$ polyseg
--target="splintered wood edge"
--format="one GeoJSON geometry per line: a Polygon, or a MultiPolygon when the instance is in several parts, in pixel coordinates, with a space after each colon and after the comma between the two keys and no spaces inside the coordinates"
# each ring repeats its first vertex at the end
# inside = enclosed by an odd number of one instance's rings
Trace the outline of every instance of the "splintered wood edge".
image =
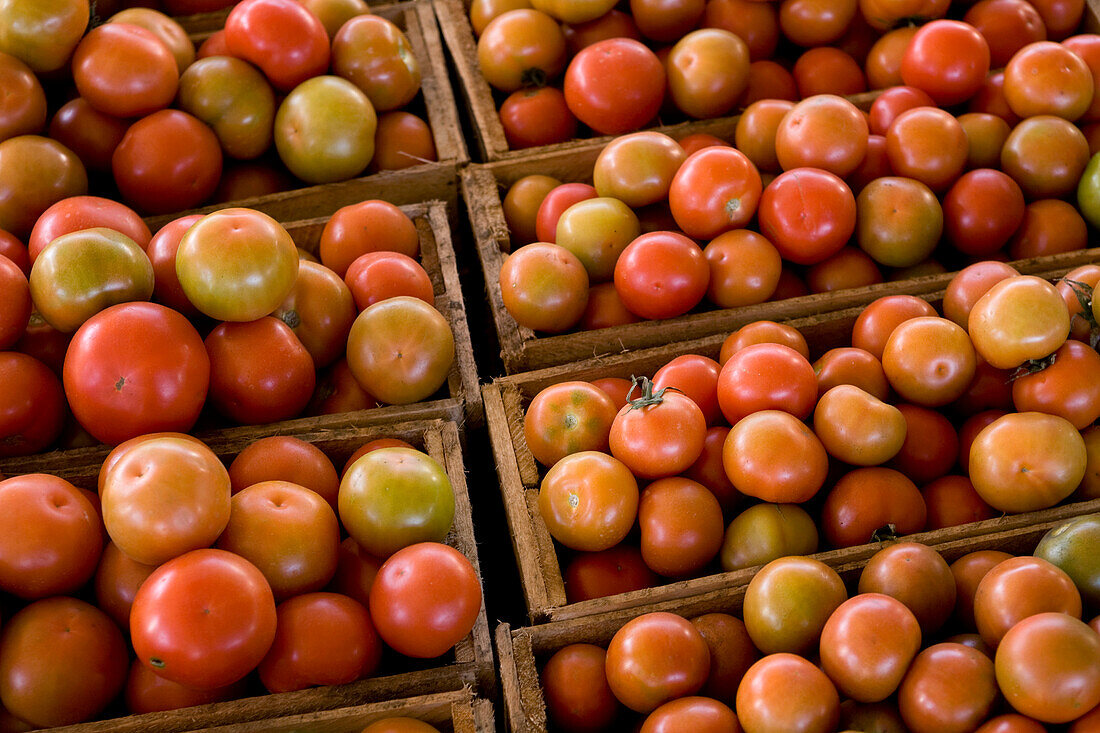
{"type": "Polygon", "coordinates": [[[421,89],[438,159],[462,164],[470,161],[458,114],[456,98],[451,85],[439,27],[431,0],[415,0],[404,17],[408,26],[407,35],[417,58],[427,63],[420,63],[422,70],[426,65],[431,73],[421,73],[421,89]]]}
{"type": "Polygon", "coordinates": [[[537,668],[534,663],[534,656],[531,650],[530,639],[521,628],[514,635],[509,624],[501,622],[496,629],[495,638],[498,652],[506,728],[512,733],[539,733],[547,729],[547,716],[537,668]]]}

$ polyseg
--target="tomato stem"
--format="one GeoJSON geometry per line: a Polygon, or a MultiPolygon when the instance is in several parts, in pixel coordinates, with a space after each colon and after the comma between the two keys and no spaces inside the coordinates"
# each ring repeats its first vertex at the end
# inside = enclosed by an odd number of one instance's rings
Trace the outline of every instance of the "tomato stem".
{"type": "Polygon", "coordinates": [[[627,394],[627,401],[631,409],[641,409],[648,406],[660,404],[663,400],[663,395],[667,387],[654,391],[652,382],[645,376],[639,377],[631,375],[631,386],[627,394]],[[640,387],[642,391],[642,396],[635,399],[630,399],[636,387],[640,387]]]}
{"type": "Polygon", "coordinates": [[[1052,366],[1055,363],[1057,351],[1044,358],[1028,360],[1017,368],[1008,378],[1008,384],[1022,377],[1040,372],[1052,366]]]}

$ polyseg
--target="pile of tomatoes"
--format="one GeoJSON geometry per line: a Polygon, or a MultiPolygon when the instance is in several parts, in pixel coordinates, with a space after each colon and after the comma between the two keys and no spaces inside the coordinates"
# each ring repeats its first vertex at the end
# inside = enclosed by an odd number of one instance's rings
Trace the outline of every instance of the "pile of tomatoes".
{"type": "Polygon", "coordinates": [[[1064,501],[1100,498],[1100,356],[1089,340],[1095,316],[1081,302],[1100,273],[1094,264],[1069,274],[1056,285],[1038,277],[1020,275],[1002,262],[983,262],[962,270],[945,293],[942,317],[927,300],[907,295],[885,296],[870,304],[855,320],[849,341],[814,343],[815,362],[803,334],[790,325],[758,320],[728,336],[717,360],[693,352],[674,357],[649,378],[565,381],[546,387],[532,398],[523,417],[526,448],[546,469],[539,488],[538,512],[563,553],[566,593],[570,602],[635,590],[676,579],[757,566],[781,556],[811,554],[824,544],[836,548],[1050,507],[1064,501]]]}
{"type": "Polygon", "coordinates": [[[754,575],[735,614],[714,612],[688,619],[665,610],[642,614],[621,625],[605,648],[587,642],[560,647],[542,666],[541,679],[549,718],[558,731],[624,730],[642,714],[641,733],[679,732],[818,733],[852,730],[936,732],[1042,733],[1048,724],[1070,724],[1071,733],[1094,731],[1100,716],[1100,615],[1083,622],[1100,607],[1096,549],[1100,536],[1100,516],[1090,514],[1049,531],[1030,557],[990,549],[965,553],[949,565],[944,556],[924,545],[902,542],[882,548],[862,567],[852,597],[835,569],[811,558],[791,557],[774,560],[754,575]]]}
{"type": "Polygon", "coordinates": [[[116,187],[121,198],[144,214],[163,214],[193,208],[209,200],[230,201],[309,184],[346,180],[368,170],[401,168],[436,159],[432,133],[425,120],[404,110],[420,92],[421,70],[407,38],[394,22],[368,12],[366,1],[244,0],[229,13],[224,26],[197,48],[177,21],[151,8],[128,8],[89,28],[89,0],[64,0],[43,7],[33,0],[12,0],[0,18],[0,80],[7,91],[0,114],[0,228],[23,238],[40,213],[59,198],[116,187]]]}
{"type": "Polygon", "coordinates": [[[191,431],[206,411],[206,423],[265,424],[307,414],[350,412],[387,404],[408,404],[432,397],[445,383],[455,357],[451,322],[435,307],[433,282],[418,260],[420,243],[416,225],[400,208],[378,199],[340,208],[325,224],[316,257],[304,258],[284,227],[260,211],[237,208],[173,219],[153,236],[137,213],[122,204],[93,196],[67,197],[46,210],[33,227],[27,248],[12,237],[0,242],[0,457],[36,453],[60,441],[65,446],[99,442],[113,445],[150,431],[191,431]]]}
{"type": "Polygon", "coordinates": [[[135,438],[116,447],[98,470],[98,493],[48,474],[25,474],[0,481],[0,589],[6,606],[0,632],[0,702],[8,715],[37,727],[74,724],[122,707],[112,705],[121,695],[130,714],[165,710],[245,696],[259,682],[268,692],[285,692],[323,684],[344,684],[379,673],[386,648],[415,659],[440,658],[471,631],[481,607],[480,579],[468,558],[446,543],[455,511],[455,493],[441,464],[398,438],[376,439],[357,447],[339,472],[328,455],[307,441],[287,436],[260,439],[247,446],[227,465],[202,441],[182,433],[156,433],[135,438]]]}

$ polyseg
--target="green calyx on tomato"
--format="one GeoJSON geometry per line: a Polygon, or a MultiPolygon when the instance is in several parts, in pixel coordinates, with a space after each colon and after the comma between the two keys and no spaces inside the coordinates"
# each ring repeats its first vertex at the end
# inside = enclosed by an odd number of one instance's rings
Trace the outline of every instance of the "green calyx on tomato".
{"type": "Polygon", "coordinates": [[[641,409],[648,406],[661,404],[664,400],[664,393],[670,389],[676,391],[680,391],[673,387],[664,387],[655,391],[652,381],[647,377],[639,377],[631,375],[631,386],[627,394],[627,402],[630,409],[641,409]],[[634,392],[635,388],[640,388],[642,392],[641,397],[631,399],[631,396],[634,392]]]}

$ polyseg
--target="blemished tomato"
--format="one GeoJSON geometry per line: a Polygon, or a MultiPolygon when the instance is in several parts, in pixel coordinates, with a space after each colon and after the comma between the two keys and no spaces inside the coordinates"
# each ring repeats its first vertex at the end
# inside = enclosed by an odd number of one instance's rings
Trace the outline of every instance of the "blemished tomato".
{"type": "Polygon", "coordinates": [[[337,566],[340,535],[340,525],[332,508],[321,496],[306,488],[286,481],[274,480],[254,484],[233,495],[229,522],[217,540],[217,547],[236,553],[251,562],[264,574],[277,600],[320,590],[332,579],[337,566]]]}
{"type": "Polygon", "coordinates": [[[668,193],[670,210],[677,224],[688,236],[698,239],[712,239],[723,232],[744,227],[752,220],[760,200],[762,185],[759,173],[750,159],[736,148],[713,146],[697,151],[683,161],[672,180],[668,193]]]}
{"type": "Polygon", "coordinates": [[[975,589],[973,604],[976,627],[984,642],[994,649],[1000,644],[1005,634],[1019,622],[1038,613],[1057,612],[1079,619],[1082,614],[1082,597],[1073,580],[1062,569],[1041,557],[1021,556],[1004,560],[988,570],[975,589]]]}
{"type": "Polygon", "coordinates": [[[7,457],[32,454],[45,449],[59,437],[64,427],[67,414],[64,392],[60,381],[47,365],[27,354],[16,352],[0,352],[0,383],[5,387],[0,396],[0,455],[7,457]]]}
{"type": "Polygon", "coordinates": [[[236,682],[255,668],[267,653],[276,635],[276,605],[270,588],[261,572],[244,558],[219,549],[196,549],[164,563],[143,584],[135,597],[131,611],[130,634],[137,657],[161,677],[195,688],[216,688],[236,682]]]}
{"type": "Polygon", "coordinates": [[[706,28],[691,32],[676,41],[665,62],[670,97],[676,106],[691,117],[701,119],[718,117],[729,113],[747,88],[750,68],[750,51],[745,41],[730,31],[717,28],[706,28]]]}
{"type": "Polygon", "coordinates": [[[1083,430],[1100,418],[1100,354],[1082,342],[1071,339],[1062,344],[1051,356],[1053,362],[1036,371],[1030,371],[1012,382],[1013,402],[1018,412],[1036,411],[1057,415],[1068,420],[1079,430],[1083,430]]]}
{"type": "Polygon", "coordinates": [[[646,125],[659,111],[665,93],[666,77],[664,67],[654,52],[638,41],[626,38],[615,38],[596,43],[581,50],[570,62],[564,77],[564,92],[567,104],[575,116],[598,133],[606,135],[630,132],[646,125]]]}
{"type": "Polygon", "coordinates": [[[332,41],[332,72],[351,81],[365,93],[376,111],[383,112],[405,107],[416,95],[421,87],[421,73],[418,60],[404,32],[388,19],[372,14],[362,14],[350,19],[341,26],[332,41]]]}
{"type": "Polygon", "coordinates": [[[547,472],[540,486],[538,502],[540,514],[551,536],[563,545],[572,549],[591,552],[609,549],[621,542],[633,526],[637,515],[639,496],[637,482],[630,470],[621,460],[597,451],[581,451],[562,458],[547,472]]]}
{"type": "Polygon", "coordinates": [[[900,70],[904,83],[927,92],[939,106],[955,105],[967,100],[977,92],[990,69],[990,50],[987,41],[977,29],[967,23],[951,20],[934,20],[920,28],[910,41],[902,58],[900,70]]]}
{"type": "Polygon", "coordinates": [[[731,708],[723,703],[708,697],[690,696],[669,701],[650,713],[640,729],[641,733],[668,733],[688,729],[702,733],[719,733],[733,731],[737,733],[741,730],[735,714],[731,708]]]}
{"type": "Polygon", "coordinates": [[[927,546],[913,542],[901,542],[881,549],[869,560],[860,575],[858,588],[860,593],[873,592],[885,594],[902,602],[913,614],[925,638],[929,638],[946,623],[955,605],[957,590],[954,576],[942,555],[927,546]]]}
{"type": "Polygon", "coordinates": [[[444,469],[434,458],[418,450],[393,446],[372,451],[362,456],[349,466],[341,479],[338,505],[341,521],[348,532],[364,550],[380,558],[388,557],[401,548],[420,542],[442,542],[450,529],[454,514],[454,497],[452,485],[444,469]]]}
{"type": "Polygon", "coordinates": [[[722,545],[724,525],[721,508],[715,496],[703,484],[681,477],[671,477],[657,480],[647,486],[641,494],[638,509],[641,549],[646,565],[659,574],[668,577],[682,577],[700,571],[716,556],[722,545]]]}
{"type": "Polygon", "coordinates": [[[862,467],[851,471],[840,478],[830,491],[823,506],[821,520],[825,537],[833,547],[847,547],[871,542],[875,532],[893,523],[896,534],[903,535],[920,531],[926,522],[926,509],[923,498],[915,484],[903,474],[893,469],[881,467],[862,467]]]}
{"type": "Polygon", "coordinates": [[[593,166],[593,185],[600,196],[616,198],[631,207],[640,207],[659,202],[667,197],[670,185],[676,173],[688,155],[680,143],[664,134],[652,130],[618,136],[602,149],[593,166]]]}
{"type": "Polygon", "coordinates": [[[478,40],[477,46],[478,68],[491,86],[507,93],[513,92],[528,84],[539,85],[557,77],[565,67],[567,58],[565,39],[560,25],[550,15],[529,7],[510,10],[497,16],[486,25],[478,40]]]}
{"type": "Polygon", "coordinates": [[[839,177],[826,171],[812,168],[794,168],[781,174],[765,187],[761,196],[758,212],[760,231],[779,251],[785,260],[799,264],[815,264],[834,254],[847,243],[856,227],[856,202],[851,190],[839,177]]]}
{"type": "Polygon", "coordinates": [[[656,389],[650,381],[643,377],[639,384],[639,396],[628,395],[628,404],[619,410],[612,423],[609,438],[609,445],[612,455],[626,465],[634,475],[644,479],[654,479],[676,475],[683,472],[697,460],[702,451],[706,432],[706,422],[702,411],[689,396],[670,388],[656,389]]]}
{"type": "Polygon", "coordinates": [[[100,494],[105,527],[113,542],[129,557],[144,564],[157,565],[191,550],[211,546],[229,522],[231,506],[229,475],[219,459],[208,447],[193,440],[166,435],[135,442],[105,471],[100,494]]]}
{"type": "Polygon", "coordinates": [[[78,489],[64,479],[44,474],[24,474],[0,481],[0,588],[25,599],[35,599],[74,592],[92,577],[104,544],[97,511],[78,489]]]}
{"type": "Polygon", "coordinates": [[[621,543],[606,550],[595,552],[578,552],[562,571],[568,603],[572,603],[653,587],[659,583],[658,576],[645,564],[639,548],[625,543],[621,543]]]}
{"type": "Polygon", "coordinates": [[[996,680],[1007,701],[1017,710],[1037,720],[1048,723],[1062,723],[1070,721],[1100,704],[1100,667],[1095,663],[1100,654],[1100,636],[1083,622],[1065,614],[1048,612],[1034,615],[1020,622],[1006,633],[997,649],[995,660],[996,680]]]}
{"type": "Polygon", "coordinates": [[[536,242],[519,248],[509,255],[500,268],[499,279],[502,299],[506,308],[518,324],[536,331],[555,333],[570,330],[580,319],[587,303],[589,284],[588,274],[579,258],[568,250],[555,244],[536,242]]]}
{"type": "Polygon", "coordinates": [[[818,550],[818,532],[813,520],[799,504],[784,504],[762,503],[753,505],[735,517],[726,529],[720,555],[723,570],[727,572],[765,564],[780,557],[812,554],[818,550]]]}
{"type": "Polygon", "coordinates": [[[548,715],[552,723],[563,730],[577,732],[601,730],[612,724],[620,711],[620,706],[612,692],[604,672],[606,651],[595,644],[576,643],[564,646],[553,654],[541,670],[539,678],[544,691],[548,715]]]}
{"type": "Polygon", "coordinates": [[[86,321],[75,334],[66,353],[63,377],[65,392],[74,415],[93,436],[105,443],[116,444],[140,434],[159,431],[187,431],[194,425],[205,400],[210,373],[210,363],[197,332],[185,317],[163,306],[150,303],[125,303],[109,307],[86,321]]]}
{"type": "Polygon", "coordinates": [[[1051,283],[1036,276],[1017,276],[995,283],[974,305],[969,315],[967,327],[976,352],[994,367],[1006,369],[1015,368],[1030,359],[1041,359],[1056,351],[1065,341],[1070,332],[1069,312],[1061,295],[1051,283]]]}
{"type": "MultiPolygon", "coordinates": [[[[685,314],[699,303],[706,293],[709,281],[709,268],[701,248],[689,238],[676,232],[658,231],[643,234],[628,244],[614,264],[614,281],[616,290],[625,307],[633,313],[643,318],[654,319],[670,318],[685,314]]],[[[705,153],[709,150],[723,150],[719,148],[711,148],[700,152],[705,153]]]]}
{"type": "Polygon", "coordinates": [[[611,424],[618,410],[609,396],[597,386],[584,381],[566,381],[546,387],[533,398],[524,415],[524,434],[527,445],[536,460],[548,467],[567,455],[585,450],[607,451],[611,424]]]}
{"type": "Polygon", "coordinates": [[[824,484],[828,470],[828,454],[818,438],[802,421],[786,412],[772,409],[764,409],[752,413],[738,421],[727,436],[723,449],[723,463],[727,475],[735,488],[743,494],[770,502],[785,503],[800,503],[813,497],[824,484]]]}
{"type": "Polygon", "coordinates": [[[454,336],[449,322],[438,310],[416,297],[398,296],[371,305],[358,316],[353,324],[348,338],[347,359],[356,380],[372,395],[382,402],[390,404],[408,404],[426,399],[439,390],[447,381],[455,357],[454,336]]]}
{"type": "Polygon", "coordinates": [[[824,733],[835,730],[839,717],[839,698],[836,688],[826,675],[812,663],[797,655],[782,652],[764,657],[750,667],[737,690],[736,699],[736,713],[743,730],[764,733],[779,733],[797,730],[809,733],[824,733]]]}
{"type": "Polygon", "coordinates": [[[160,214],[192,208],[206,201],[216,189],[222,170],[222,153],[217,137],[212,130],[195,117],[180,110],[163,109],[140,119],[130,126],[112,154],[111,167],[115,181],[124,199],[146,214],[160,214]]]}
{"type": "Polygon", "coordinates": [[[259,676],[266,689],[273,693],[288,692],[316,685],[346,684],[372,674],[381,660],[383,647],[366,607],[354,599],[334,593],[318,592],[298,595],[283,602],[277,608],[276,634],[270,648],[258,667],[259,676]]]}
{"type": "Polygon", "coordinates": [[[882,354],[882,366],[891,386],[902,399],[924,406],[935,407],[953,402],[967,390],[976,372],[976,354],[969,335],[961,326],[951,320],[936,316],[910,318],[899,324],[890,334],[882,354]]]}
{"type": "Polygon", "coordinates": [[[127,646],[120,631],[106,614],[86,602],[58,595],[30,604],[5,621],[3,633],[0,637],[0,698],[6,711],[36,727],[52,727],[85,722],[103,711],[122,689],[126,679],[128,661],[127,646]]]}
{"type": "Polygon", "coordinates": [[[567,107],[563,93],[555,87],[542,87],[534,89],[519,89],[512,93],[501,105],[499,112],[500,119],[509,148],[516,149],[566,142],[576,136],[577,121],[567,107]]]}
{"type": "Polygon", "coordinates": [[[906,437],[907,429],[905,418],[899,409],[852,385],[838,385],[820,396],[814,410],[813,427],[815,433],[831,456],[850,464],[864,466],[878,465],[892,459],[902,447],[906,437]]]}
{"type": "Polygon", "coordinates": [[[998,692],[992,660],[982,652],[957,643],[946,642],[927,647],[914,659],[898,691],[899,710],[906,725],[914,733],[932,733],[945,730],[968,730],[976,728],[988,715],[997,699],[998,692]]]}
{"type": "MultiPolygon", "coordinates": [[[[357,313],[353,290],[330,269],[319,263],[302,260],[299,264],[295,282],[289,294],[271,314],[287,324],[312,357],[315,368],[324,368],[344,355],[349,332],[357,313]]],[[[416,296],[433,303],[430,279],[417,262],[412,262],[423,274],[416,296]]],[[[395,258],[404,256],[390,253],[395,258]]],[[[396,291],[393,295],[407,294],[396,291]]]]}
{"type": "Polygon", "coordinates": [[[805,653],[817,646],[822,629],[830,615],[847,599],[847,592],[839,575],[832,568],[817,560],[805,557],[791,556],[772,560],[755,574],[745,591],[743,616],[748,633],[755,647],[765,654],[784,652],[799,654],[805,653]]]}
{"type": "Polygon", "coordinates": [[[691,622],[673,613],[656,612],[644,614],[630,620],[617,631],[609,644],[605,661],[605,672],[609,686],[617,699],[629,708],[638,712],[649,713],[669,700],[693,694],[703,687],[710,669],[710,655],[708,646],[702,635],[691,622]]]}
{"type": "Polygon", "coordinates": [[[258,67],[277,89],[286,93],[306,80],[327,72],[330,59],[330,46],[328,34],[320,20],[302,5],[292,0],[245,0],[236,5],[227,17],[225,23],[225,39],[229,54],[250,62],[258,67]]]}
{"type": "Polygon", "coordinates": [[[169,47],[150,30],[124,22],[109,22],[95,28],[86,35],[75,49],[72,60],[72,74],[78,92],[95,110],[120,118],[144,116],[168,106],[177,94],[180,70],[169,47]]]}
{"type": "Polygon", "coordinates": [[[419,658],[432,658],[440,656],[469,634],[482,608],[482,593],[478,573],[467,558],[455,548],[433,542],[423,542],[403,548],[392,555],[381,567],[370,591],[370,613],[380,636],[391,648],[407,656],[419,658]]]}
{"type": "Polygon", "coordinates": [[[896,690],[921,645],[922,635],[918,621],[908,607],[898,600],[885,594],[869,592],[860,594],[845,601],[830,615],[822,630],[820,641],[820,656],[823,670],[846,697],[866,703],[883,701],[896,690]]]}

